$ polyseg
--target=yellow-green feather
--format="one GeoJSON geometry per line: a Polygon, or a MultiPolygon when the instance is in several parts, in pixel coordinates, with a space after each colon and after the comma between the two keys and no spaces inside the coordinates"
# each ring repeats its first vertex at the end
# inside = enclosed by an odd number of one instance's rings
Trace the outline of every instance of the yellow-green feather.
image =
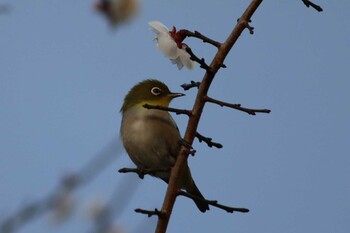
{"type": "Polygon", "coordinates": [[[124,112],[128,109],[134,106],[139,105],[141,106],[147,103],[148,104],[155,105],[159,105],[167,107],[169,104],[172,98],[168,96],[170,92],[169,88],[162,82],[158,80],[151,79],[147,79],[137,84],[133,87],[131,89],[127,95],[125,96],[123,105],[119,111],[124,112]],[[153,95],[150,90],[154,87],[158,87],[164,92],[160,95],[158,96],[153,95]]]}

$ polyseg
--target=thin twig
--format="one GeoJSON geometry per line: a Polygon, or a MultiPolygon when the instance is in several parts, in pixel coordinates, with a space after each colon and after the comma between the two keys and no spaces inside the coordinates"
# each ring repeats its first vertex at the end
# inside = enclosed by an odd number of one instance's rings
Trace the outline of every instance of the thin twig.
{"type": "Polygon", "coordinates": [[[302,0],[304,4],[308,7],[310,7],[310,6],[319,12],[321,12],[324,10],[318,5],[317,5],[314,3],[308,0],[302,0]]]}
{"type": "Polygon", "coordinates": [[[178,195],[184,196],[189,198],[193,200],[198,200],[206,203],[212,206],[214,206],[218,208],[222,209],[230,213],[237,212],[245,213],[249,212],[249,209],[245,208],[241,208],[228,206],[220,204],[219,204],[217,200],[208,200],[197,196],[181,190],[178,193],[178,195]]]}
{"type": "Polygon", "coordinates": [[[217,143],[212,141],[212,138],[208,137],[206,137],[197,132],[196,135],[197,139],[198,137],[199,142],[203,142],[202,141],[206,143],[210,148],[214,146],[214,147],[219,148],[219,149],[223,147],[223,145],[219,143],[217,143]]]}
{"type": "Polygon", "coordinates": [[[211,71],[211,69],[206,63],[204,58],[199,58],[192,52],[191,48],[186,45],[186,49],[185,47],[186,52],[190,55],[190,59],[198,63],[199,64],[201,65],[199,66],[209,72],[211,71]]]}
{"type": "Polygon", "coordinates": [[[192,32],[188,30],[184,29],[179,31],[182,35],[184,35],[188,37],[194,37],[200,39],[205,43],[207,43],[211,44],[216,47],[220,49],[221,43],[211,39],[205,36],[197,31],[192,32]]]}
{"type": "Polygon", "coordinates": [[[256,115],[256,113],[269,113],[272,111],[268,109],[251,109],[243,107],[242,108],[240,104],[233,104],[217,100],[207,96],[205,97],[204,97],[207,102],[210,102],[218,105],[222,107],[227,107],[231,108],[248,113],[250,115],[256,115]]]}
{"type": "Polygon", "coordinates": [[[186,91],[192,88],[197,87],[198,90],[200,83],[200,82],[191,81],[191,82],[192,83],[188,84],[185,83],[180,86],[186,91]]]}
{"type": "Polygon", "coordinates": [[[158,172],[170,172],[171,169],[154,169],[136,168],[122,168],[117,171],[120,173],[134,173],[138,174],[139,178],[142,179],[143,179],[145,175],[152,175],[158,172]]]}
{"type": "Polygon", "coordinates": [[[149,217],[153,216],[157,215],[156,216],[160,217],[164,214],[156,208],[155,209],[154,211],[146,210],[138,208],[134,210],[137,213],[145,214],[149,217]]]}
{"type": "Polygon", "coordinates": [[[147,109],[155,109],[164,111],[173,112],[177,114],[177,115],[182,114],[186,115],[191,116],[191,114],[192,114],[190,110],[183,109],[179,109],[167,107],[157,105],[153,105],[145,104],[142,106],[147,109]]]}
{"type": "MultiPolygon", "coordinates": [[[[198,63],[199,65],[200,63],[200,67],[204,69],[208,72],[211,72],[211,70],[210,66],[206,63],[204,58],[200,58],[196,56],[188,45],[184,44],[182,45],[186,47],[185,48],[186,52],[190,55],[190,59],[198,63]]],[[[222,69],[223,68],[227,68],[228,67],[224,64],[221,64],[222,69]]]]}

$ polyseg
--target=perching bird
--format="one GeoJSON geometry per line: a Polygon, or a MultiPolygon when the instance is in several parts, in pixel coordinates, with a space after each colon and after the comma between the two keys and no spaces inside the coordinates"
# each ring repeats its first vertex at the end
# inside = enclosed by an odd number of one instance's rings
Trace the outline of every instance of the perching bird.
{"type": "MultiPolygon", "coordinates": [[[[168,107],[172,99],[185,95],[180,93],[172,93],[165,84],[157,80],[144,80],[133,87],[125,97],[123,105],[121,109],[122,119],[120,131],[123,144],[132,161],[140,168],[147,169],[160,169],[166,171],[157,171],[151,175],[159,178],[168,183],[170,178],[170,169],[175,163],[181,147],[181,137],[179,131],[175,122],[168,112],[154,109],[147,109],[143,107],[144,104],[157,105],[168,107]]],[[[200,192],[192,178],[190,170],[187,163],[180,179],[180,188],[185,190],[191,194],[199,197],[204,198],[200,192]]],[[[209,209],[208,204],[202,201],[194,200],[195,203],[202,213],[209,209]]]]}

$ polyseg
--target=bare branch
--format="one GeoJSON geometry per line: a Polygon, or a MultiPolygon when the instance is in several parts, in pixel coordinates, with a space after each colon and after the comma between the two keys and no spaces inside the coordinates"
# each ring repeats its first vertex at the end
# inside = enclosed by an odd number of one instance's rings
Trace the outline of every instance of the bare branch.
{"type": "Polygon", "coordinates": [[[149,217],[156,215],[156,216],[160,217],[164,215],[163,213],[156,208],[155,209],[154,211],[146,210],[138,208],[134,210],[137,213],[145,214],[149,217]]]}
{"type": "Polygon", "coordinates": [[[245,213],[249,212],[249,209],[245,208],[240,208],[227,206],[225,205],[219,204],[217,200],[208,200],[197,196],[181,190],[178,193],[178,195],[184,196],[189,198],[193,200],[199,200],[204,202],[212,206],[214,206],[218,208],[222,209],[230,213],[237,212],[245,213]]]}
{"type": "Polygon", "coordinates": [[[196,135],[197,139],[198,137],[199,142],[203,142],[202,141],[206,143],[210,148],[214,146],[214,147],[219,148],[219,149],[223,147],[223,145],[219,143],[213,142],[212,143],[212,138],[208,137],[206,137],[197,132],[196,135]]]}
{"type": "Polygon", "coordinates": [[[248,113],[250,115],[256,115],[256,113],[269,113],[272,111],[268,109],[252,109],[241,107],[241,105],[239,104],[233,104],[225,102],[220,101],[207,96],[205,97],[204,97],[207,102],[210,102],[218,105],[222,107],[224,106],[227,107],[231,108],[248,113]]]}
{"type": "Polygon", "coordinates": [[[191,114],[192,114],[190,110],[183,109],[179,109],[167,107],[157,105],[153,105],[145,104],[142,106],[147,109],[155,109],[164,111],[173,112],[177,114],[177,115],[182,114],[186,115],[191,116],[191,114]]]}
{"type": "Polygon", "coordinates": [[[192,83],[188,84],[185,83],[180,86],[186,91],[194,87],[197,87],[198,90],[200,83],[200,82],[191,81],[191,82],[192,83]]]}
{"type": "Polygon", "coordinates": [[[172,169],[154,169],[136,168],[122,168],[117,171],[120,173],[134,173],[138,174],[139,178],[142,179],[143,179],[145,175],[153,175],[154,173],[161,172],[168,172],[172,169]]]}
{"type": "MultiPolygon", "coordinates": [[[[212,72],[210,66],[206,64],[205,60],[204,58],[200,58],[196,56],[188,45],[184,44],[182,44],[186,46],[185,49],[190,56],[190,59],[198,63],[199,65],[200,63],[200,67],[204,69],[208,72],[212,72]]],[[[221,64],[222,69],[223,68],[226,68],[226,65],[225,64],[221,64]]]]}
{"type": "MultiPolygon", "coordinates": [[[[204,97],[207,96],[208,91],[217,71],[221,68],[227,55],[245,28],[245,25],[238,22],[224,43],[219,48],[210,65],[210,70],[207,70],[200,84],[196,99],[190,115],[185,134],[184,139],[191,144],[192,144],[196,134],[199,122],[205,103],[207,102],[204,97]]],[[[162,208],[162,213],[164,213],[160,219],[159,217],[155,233],[165,233],[166,231],[175,201],[178,194],[179,186],[179,180],[186,164],[188,156],[186,147],[182,146],[174,166],[172,169],[171,175],[162,208]]],[[[248,22],[256,10],[262,2],[262,0],[252,0],[250,4],[240,18],[240,19],[248,22]]]]}
{"type": "Polygon", "coordinates": [[[211,68],[207,65],[204,58],[201,58],[201,59],[196,56],[192,51],[190,47],[186,45],[186,49],[185,49],[188,54],[190,55],[190,59],[198,63],[199,65],[200,63],[200,67],[204,69],[209,72],[210,72],[211,68]]]}
{"type": "Polygon", "coordinates": [[[310,6],[319,12],[321,12],[324,10],[318,5],[317,5],[314,3],[308,0],[302,0],[304,4],[308,7],[310,7],[310,6]]]}
{"type": "Polygon", "coordinates": [[[211,39],[205,36],[197,31],[192,32],[188,30],[184,29],[179,31],[182,35],[189,37],[194,37],[200,39],[205,43],[208,43],[220,49],[221,43],[211,39]]]}

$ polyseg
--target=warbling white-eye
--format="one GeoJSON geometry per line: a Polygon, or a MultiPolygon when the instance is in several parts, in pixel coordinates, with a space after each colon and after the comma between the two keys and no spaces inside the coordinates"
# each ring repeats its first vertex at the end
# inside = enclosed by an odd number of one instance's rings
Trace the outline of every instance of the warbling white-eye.
{"type": "MultiPolygon", "coordinates": [[[[184,95],[180,93],[172,93],[165,84],[157,80],[144,80],[133,87],[125,97],[123,105],[121,109],[122,117],[120,132],[123,144],[129,156],[138,168],[158,170],[162,170],[150,174],[159,178],[168,183],[170,178],[170,169],[175,163],[181,147],[181,137],[179,131],[175,122],[169,113],[165,111],[154,109],[147,109],[142,106],[146,104],[168,107],[171,100],[184,95]]],[[[187,163],[180,178],[180,188],[185,190],[191,194],[203,198],[203,197],[192,178],[190,170],[187,163]]],[[[193,200],[202,213],[209,209],[208,204],[199,200],[193,200]]]]}

